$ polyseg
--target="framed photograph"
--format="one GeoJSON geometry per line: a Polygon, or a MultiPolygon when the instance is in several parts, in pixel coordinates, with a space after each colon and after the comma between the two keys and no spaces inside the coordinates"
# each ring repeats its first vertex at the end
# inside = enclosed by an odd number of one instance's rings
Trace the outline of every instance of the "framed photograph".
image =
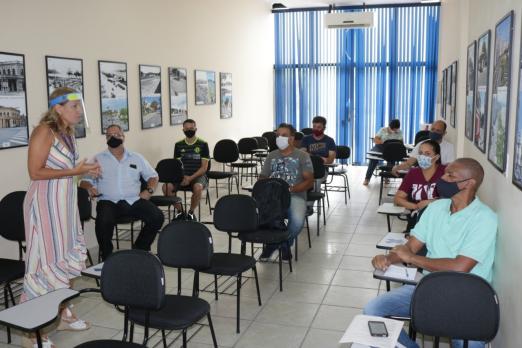
{"type": "MultiPolygon", "coordinates": [[[[83,69],[83,63],[82,59],[69,58],[50,56],[46,56],[46,67],[47,87],[48,103],[50,100],[50,96],[56,88],[63,87],[68,87],[73,89],[80,93],[84,98],[83,69]]],[[[86,136],[85,124],[84,119],[85,115],[82,115],[82,121],[75,126],[75,138],[82,138],[86,136]]]]}
{"type": "Polygon", "coordinates": [[[442,118],[442,119],[446,119],[445,109],[446,101],[446,86],[447,72],[445,68],[442,72],[441,93],[441,101],[440,114],[442,118]]]}
{"type": "Polygon", "coordinates": [[[232,73],[220,73],[220,119],[232,118],[232,73]]]}
{"type": "Polygon", "coordinates": [[[170,125],[175,125],[182,124],[188,117],[187,87],[187,70],[182,68],[176,68],[168,67],[169,83],[170,107],[170,125]]]}
{"type": "Polygon", "coordinates": [[[513,159],[513,172],[512,181],[515,186],[522,190],[522,46],[521,49],[519,59],[519,75],[517,95],[516,123],[515,130],[514,152],[513,159]]]}
{"type": "Polygon", "coordinates": [[[451,68],[451,84],[450,89],[451,93],[450,102],[450,124],[454,129],[456,126],[456,111],[457,101],[456,97],[457,85],[457,79],[458,73],[457,75],[458,62],[456,61],[452,63],[451,68]]]}
{"type": "Polygon", "coordinates": [[[212,104],[216,103],[216,87],[215,72],[211,71],[197,70],[195,72],[195,105],[205,105],[212,104]]]}
{"type": "Polygon", "coordinates": [[[475,76],[475,71],[476,49],[476,41],[474,41],[467,47],[467,56],[466,79],[466,99],[465,122],[465,135],[469,140],[473,141],[473,116],[474,112],[475,76]]]}
{"type": "Polygon", "coordinates": [[[117,124],[121,126],[124,131],[129,131],[128,96],[127,64],[122,62],[100,61],[99,62],[100,100],[102,134],[104,134],[107,127],[112,124],[117,124]]]}
{"type": "Polygon", "coordinates": [[[488,155],[488,159],[499,171],[504,172],[506,167],[508,126],[509,118],[509,103],[511,72],[513,20],[514,12],[512,11],[500,20],[495,29],[494,63],[493,70],[492,93],[491,117],[489,134],[488,155]]]}
{"type": "Polygon", "coordinates": [[[161,88],[161,66],[139,65],[140,91],[140,104],[142,129],[147,129],[161,127],[162,125],[162,111],[161,88]]]}
{"type": "Polygon", "coordinates": [[[445,69],[446,73],[445,74],[446,78],[445,89],[445,98],[444,113],[444,117],[445,119],[449,117],[451,112],[451,102],[452,104],[451,98],[452,94],[451,93],[451,66],[450,66],[445,69]]]}
{"type": "Polygon", "coordinates": [[[490,30],[488,30],[478,39],[477,44],[476,75],[475,105],[473,121],[473,141],[479,150],[485,153],[486,147],[486,142],[488,114],[489,79],[490,53],[490,30]]]}
{"type": "Polygon", "coordinates": [[[29,137],[28,130],[26,83],[25,68],[25,58],[23,54],[17,54],[4,52],[0,52],[0,149],[14,148],[15,147],[27,146],[29,137]]]}

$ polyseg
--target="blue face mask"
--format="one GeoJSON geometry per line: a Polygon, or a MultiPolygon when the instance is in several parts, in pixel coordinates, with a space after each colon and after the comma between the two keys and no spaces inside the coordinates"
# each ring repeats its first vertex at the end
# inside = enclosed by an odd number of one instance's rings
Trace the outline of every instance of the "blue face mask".
{"type": "Polygon", "coordinates": [[[429,135],[430,140],[437,141],[437,142],[441,140],[443,136],[442,134],[435,132],[431,131],[430,130],[429,135]]]}
{"type": "Polygon", "coordinates": [[[418,164],[421,169],[427,169],[431,167],[432,163],[432,158],[428,156],[423,155],[419,155],[417,158],[417,160],[418,164]]]}

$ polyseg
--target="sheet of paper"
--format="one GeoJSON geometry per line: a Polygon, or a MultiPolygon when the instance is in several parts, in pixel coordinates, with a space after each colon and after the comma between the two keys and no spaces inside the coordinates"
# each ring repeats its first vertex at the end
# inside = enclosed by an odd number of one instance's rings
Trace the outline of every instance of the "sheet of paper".
{"type": "Polygon", "coordinates": [[[415,278],[417,270],[416,268],[412,268],[393,265],[390,265],[386,271],[385,270],[384,276],[387,277],[399,279],[403,279],[413,281],[415,278]]]}
{"type": "Polygon", "coordinates": [[[344,334],[339,343],[348,343],[353,342],[352,347],[357,347],[366,346],[382,348],[396,348],[398,338],[404,323],[401,321],[372,316],[362,315],[355,316],[350,325],[344,334]],[[373,337],[369,332],[368,321],[381,321],[385,323],[388,333],[388,337],[373,337]]]}

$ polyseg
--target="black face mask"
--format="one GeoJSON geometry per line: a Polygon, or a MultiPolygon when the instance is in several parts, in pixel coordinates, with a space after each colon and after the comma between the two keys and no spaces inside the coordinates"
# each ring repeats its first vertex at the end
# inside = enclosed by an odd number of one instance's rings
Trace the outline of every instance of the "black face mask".
{"type": "Polygon", "coordinates": [[[460,192],[460,190],[457,184],[468,180],[470,179],[466,179],[459,181],[454,182],[450,182],[443,180],[441,177],[436,183],[436,188],[440,198],[451,198],[456,194],[460,192]]]}
{"type": "Polygon", "coordinates": [[[123,142],[123,140],[119,138],[113,137],[112,137],[107,140],[107,145],[112,148],[116,148],[122,144],[123,142]]]}
{"type": "Polygon", "coordinates": [[[182,132],[184,132],[184,133],[187,138],[191,138],[195,136],[196,132],[195,130],[187,130],[182,132]]]}
{"type": "Polygon", "coordinates": [[[443,135],[439,133],[431,131],[430,130],[429,135],[430,140],[436,141],[440,141],[442,139],[443,135]]]}

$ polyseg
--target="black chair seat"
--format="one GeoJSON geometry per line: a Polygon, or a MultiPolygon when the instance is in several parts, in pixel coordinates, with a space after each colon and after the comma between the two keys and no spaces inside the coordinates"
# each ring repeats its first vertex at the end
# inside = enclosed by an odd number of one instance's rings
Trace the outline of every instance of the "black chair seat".
{"type": "Polygon", "coordinates": [[[0,283],[9,282],[18,279],[23,278],[25,273],[25,265],[24,261],[9,259],[0,259],[0,283]]]}
{"type": "Polygon", "coordinates": [[[224,172],[214,171],[210,171],[206,173],[208,179],[218,179],[216,180],[229,178],[238,174],[235,173],[233,172],[224,172]]]}
{"type": "Polygon", "coordinates": [[[241,163],[230,163],[231,167],[242,168],[249,168],[256,167],[257,165],[257,163],[251,162],[243,162],[241,163]]]}
{"type": "Polygon", "coordinates": [[[253,257],[239,254],[225,253],[214,253],[211,262],[211,267],[207,269],[200,270],[202,273],[233,276],[244,272],[254,267],[256,263],[256,261],[253,257]]]}
{"type": "MultiPolygon", "coordinates": [[[[158,311],[150,312],[150,322],[149,326],[161,330],[179,330],[187,328],[204,317],[209,313],[210,309],[209,303],[202,299],[190,296],[170,295],[166,295],[164,306],[158,311]]],[[[140,325],[145,325],[145,311],[131,309],[129,312],[129,319],[134,322],[140,325]]]]}
{"type": "Polygon", "coordinates": [[[278,230],[260,229],[254,232],[238,233],[238,239],[244,242],[256,243],[271,244],[281,243],[287,241],[288,237],[288,231],[284,230],[278,230]]]}
{"type": "Polygon", "coordinates": [[[307,192],[307,201],[315,201],[323,199],[325,196],[323,193],[319,192],[315,192],[311,191],[313,192],[307,192]]]}
{"type": "Polygon", "coordinates": [[[134,222],[139,221],[139,219],[131,216],[122,216],[118,218],[117,217],[116,223],[119,224],[128,224],[134,222]]]}
{"type": "Polygon", "coordinates": [[[144,347],[143,345],[135,343],[125,342],[114,340],[95,340],[97,341],[92,341],[80,344],[74,347],[78,348],[125,348],[144,347]]]}
{"type": "Polygon", "coordinates": [[[257,153],[253,155],[256,157],[261,158],[266,158],[268,154],[266,153],[257,153]]]}
{"type": "Polygon", "coordinates": [[[181,198],[176,196],[150,196],[150,201],[157,206],[168,206],[183,202],[181,198]]]}

